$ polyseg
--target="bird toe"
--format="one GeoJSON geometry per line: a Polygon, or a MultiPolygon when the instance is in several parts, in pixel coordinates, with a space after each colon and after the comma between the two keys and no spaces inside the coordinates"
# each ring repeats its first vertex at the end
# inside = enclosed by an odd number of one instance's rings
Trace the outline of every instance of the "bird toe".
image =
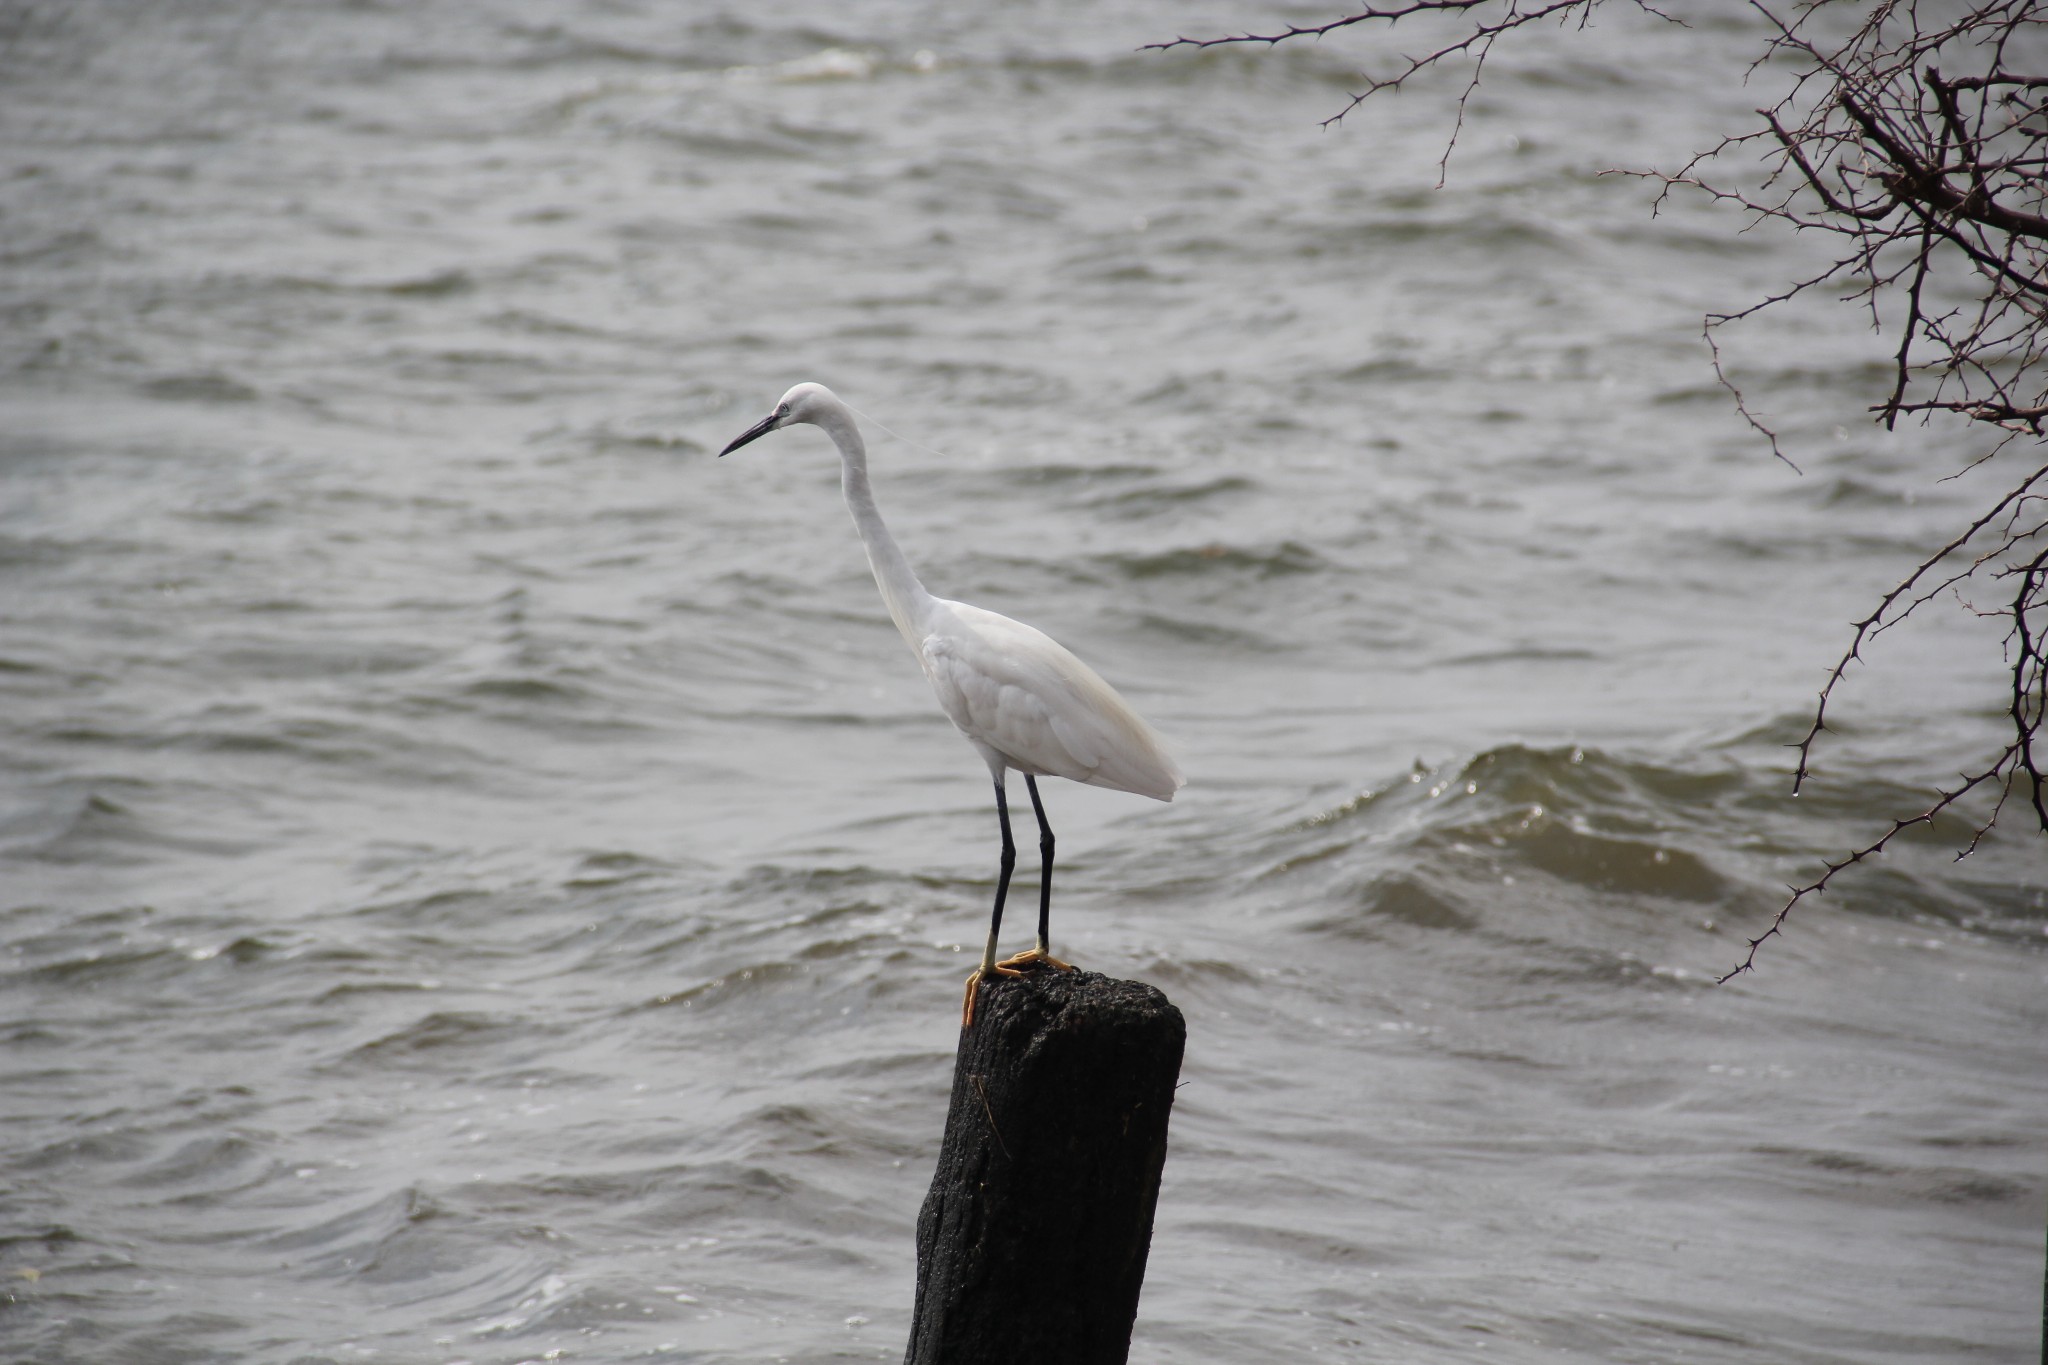
{"type": "Polygon", "coordinates": [[[1023,975],[1023,969],[1046,966],[1065,971],[1077,970],[1073,965],[1056,958],[1044,951],[1034,949],[1020,952],[994,965],[995,970],[1006,975],[1023,975]]]}

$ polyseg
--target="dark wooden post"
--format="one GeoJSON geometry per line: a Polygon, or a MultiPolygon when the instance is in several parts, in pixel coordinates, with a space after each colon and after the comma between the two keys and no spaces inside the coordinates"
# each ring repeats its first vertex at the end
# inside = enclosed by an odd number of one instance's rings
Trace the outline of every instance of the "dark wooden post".
{"type": "Polygon", "coordinates": [[[1167,1124],[1184,1045],[1185,1025],[1179,1010],[1150,985],[1049,968],[983,986],[973,1026],[961,1033],[945,1134],[936,1173],[917,1224],[918,1289],[906,1365],[1125,1365],[1140,1292],[1167,1142],[1167,1124]]]}

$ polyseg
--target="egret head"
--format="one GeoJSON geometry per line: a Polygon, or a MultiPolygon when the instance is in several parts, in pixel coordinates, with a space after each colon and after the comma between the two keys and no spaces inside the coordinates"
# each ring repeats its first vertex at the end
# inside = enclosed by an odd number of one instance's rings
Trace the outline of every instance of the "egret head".
{"type": "Polygon", "coordinates": [[[786,392],[771,413],[732,441],[719,453],[722,457],[770,432],[790,425],[807,422],[818,424],[827,413],[844,409],[843,405],[830,390],[821,384],[806,382],[797,384],[786,392]]]}

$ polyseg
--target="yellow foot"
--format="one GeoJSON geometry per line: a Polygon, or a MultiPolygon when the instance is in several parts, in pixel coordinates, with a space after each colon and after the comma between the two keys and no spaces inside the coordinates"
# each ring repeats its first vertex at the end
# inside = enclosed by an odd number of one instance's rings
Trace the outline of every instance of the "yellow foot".
{"type": "Polygon", "coordinates": [[[1034,949],[1018,953],[994,965],[1000,971],[1007,969],[1006,974],[1022,974],[1016,969],[1044,965],[1066,971],[1077,970],[1073,965],[1060,960],[1041,950],[1034,949]]]}
{"type": "MultiPolygon", "coordinates": [[[[962,1013],[962,1030],[972,1026],[974,1019],[979,986],[984,978],[984,969],[979,968],[967,978],[962,1013]]],[[[1009,964],[1013,959],[993,964],[987,970],[1003,976],[1023,976],[1023,972],[1009,964]]]]}

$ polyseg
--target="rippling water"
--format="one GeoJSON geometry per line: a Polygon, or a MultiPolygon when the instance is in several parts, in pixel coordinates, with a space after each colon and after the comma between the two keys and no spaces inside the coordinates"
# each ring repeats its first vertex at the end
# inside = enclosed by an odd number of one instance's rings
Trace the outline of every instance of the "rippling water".
{"type": "Polygon", "coordinates": [[[1980,495],[1946,433],[1876,434],[1861,412],[1883,357],[1853,310],[1824,304],[1740,336],[1734,363],[1806,471],[1772,462],[1712,383],[1697,320],[1790,280],[1810,250],[1597,172],[1677,159],[1742,121],[1756,26],[1708,9],[1688,32],[1619,21],[1496,55],[1438,191],[1449,102],[1412,93],[1319,129],[1354,84],[1363,44],[1139,54],[1142,42],[1258,21],[1242,6],[738,6],[81,2],[0,9],[0,514],[1,1354],[32,1362],[890,1359],[900,1355],[912,1296],[912,1223],[938,1147],[959,995],[994,876],[982,767],[938,715],[881,609],[814,431],[709,458],[796,379],[821,379],[909,441],[870,431],[879,498],[933,589],[1033,620],[1087,655],[1176,741],[1192,783],[1172,807],[1054,783],[1064,954],[1167,989],[1191,1033],[1134,1360],[2030,1360],[2041,1302],[2048,883],[2040,840],[2000,836],[1957,865],[1952,821],[1805,908],[1753,978],[1713,987],[1792,881],[1874,832],[1997,734],[1996,639],[1959,609],[1889,638],[1857,675],[1809,796],[1789,798],[1787,751],[1845,627],[1980,495]]]}

